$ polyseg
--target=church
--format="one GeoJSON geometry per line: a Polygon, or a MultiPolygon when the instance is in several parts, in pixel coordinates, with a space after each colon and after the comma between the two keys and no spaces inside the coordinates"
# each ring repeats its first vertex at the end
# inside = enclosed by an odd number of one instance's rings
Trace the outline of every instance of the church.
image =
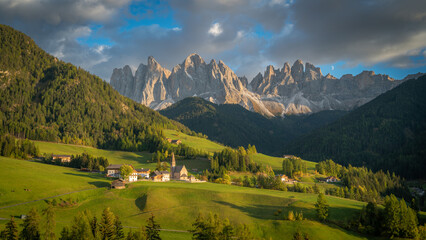
{"type": "Polygon", "coordinates": [[[188,178],[188,172],[185,166],[186,165],[180,165],[176,166],[176,163],[174,153],[172,153],[171,165],[170,170],[170,179],[173,180],[187,180],[188,178]]]}

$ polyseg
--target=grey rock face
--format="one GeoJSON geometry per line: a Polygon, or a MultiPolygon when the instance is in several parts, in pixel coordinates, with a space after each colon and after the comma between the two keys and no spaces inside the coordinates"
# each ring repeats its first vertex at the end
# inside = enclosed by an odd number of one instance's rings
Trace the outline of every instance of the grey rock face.
{"type": "MultiPolygon", "coordinates": [[[[398,85],[401,81],[396,81],[386,75],[377,75],[373,72],[369,71],[365,71],[356,76],[349,75],[345,75],[338,79],[331,75],[323,76],[320,69],[309,63],[306,63],[304,68],[302,60],[297,60],[290,69],[288,64],[286,63],[281,71],[276,70],[271,74],[272,65],[267,67],[263,76],[259,73],[250,84],[254,92],[262,96],[262,101],[276,102],[282,105],[281,114],[297,114],[315,112],[326,110],[349,110],[362,105],[383,93],[398,85]]],[[[280,112],[275,104],[274,113],[280,112]]]]}
{"type": "MultiPolygon", "coordinates": [[[[322,75],[321,69],[309,63],[303,64],[302,60],[297,60],[291,67],[289,63],[285,63],[281,69],[276,69],[272,66],[268,66],[264,72],[257,74],[249,84],[246,77],[238,77],[224,62],[212,60],[207,64],[198,54],[191,54],[182,63],[177,65],[170,71],[164,68],[152,57],[148,58],[147,65],[141,64],[133,75],[129,66],[113,70],[110,83],[120,93],[138,102],[157,110],[165,108],[178,101],[187,97],[197,96],[218,104],[239,104],[249,110],[257,112],[267,116],[282,116],[288,114],[302,114],[316,112],[324,110],[350,110],[367,102],[398,85],[401,81],[397,81],[386,75],[378,75],[370,71],[365,71],[355,76],[348,74],[338,79],[329,74],[325,76],[322,75]]],[[[412,76],[417,77],[420,73],[412,76]]]]}
{"type": "Polygon", "coordinates": [[[149,56],[147,65],[141,64],[133,77],[130,71],[125,71],[126,67],[122,69],[114,69],[110,82],[112,86],[122,94],[145,105],[157,110],[162,109],[178,101],[187,97],[198,96],[218,104],[239,104],[249,110],[256,111],[267,116],[272,116],[260,99],[258,95],[253,93],[245,88],[248,84],[247,78],[239,78],[222,60],[217,63],[214,59],[207,64],[198,54],[191,54],[180,64],[175,66],[171,72],[163,68],[153,58],[149,56]]]}

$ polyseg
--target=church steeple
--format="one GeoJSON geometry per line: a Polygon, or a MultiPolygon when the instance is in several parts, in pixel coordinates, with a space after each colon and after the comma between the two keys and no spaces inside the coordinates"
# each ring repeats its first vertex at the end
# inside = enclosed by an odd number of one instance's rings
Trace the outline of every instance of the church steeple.
{"type": "Polygon", "coordinates": [[[171,174],[170,174],[173,179],[174,177],[174,173],[176,165],[175,156],[173,151],[172,153],[171,162],[171,166],[170,168],[171,174]]]}

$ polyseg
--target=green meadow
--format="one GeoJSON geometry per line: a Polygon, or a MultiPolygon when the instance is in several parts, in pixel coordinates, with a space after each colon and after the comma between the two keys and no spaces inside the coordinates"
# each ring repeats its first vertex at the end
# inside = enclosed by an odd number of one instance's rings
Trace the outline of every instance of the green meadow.
{"type": "MultiPolygon", "coordinates": [[[[79,211],[88,210],[99,217],[104,207],[109,207],[120,217],[125,227],[138,227],[144,224],[151,213],[155,215],[162,229],[179,230],[189,230],[199,212],[206,214],[211,212],[230,219],[233,223],[247,223],[256,237],[279,239],[290,238],[296,230],[300,229],[316,239],[366,239],[366,238],[338,227],[334,222],[344,222],[350,219],[360,210],[364,203],[356,201],[327,196],[327,200],[330,205],[330,219],[332,223],[323,224],[316,221],[314,206],[317,196],[313,194],[307,194],[260,189],[245,188],[236,186],[208,183],[196,183],[172,182],[157,183],[151,182],[139,182],[131,184],[125,190],[108,190],[108,181],[102,175],[82,172],[64,167],[49,165],[36,162],[6,158],[0,158],[0,162],[3,167],[0,171],[3,177],[0,189],[0,224],[3,229],[9,215],[18,216],[27,213],[33,206],[39,210],[47,206],[45,201],[30,202],[25,204],[4,208],[10,205],[85,189],[91,189],[60,196],[55,199],[71,199],[77,202],[75,206],[65,207],[56,207],[57,233],[64,226],[70,224],[74,215],[79,211]],[[283,220],[289,210],[301,212],[307,220],[292,222],[283,220]],[[23,190],[31,189],[30,193],[23,190]]],[[[161,234],[166,239],[191,239],[191,235],[187,233],[165,231],[161,234]]]]}
{"type": "MultiPolygon", "coordinates": [[[[174,130],[164,130],[165,136],[174,140],[180,139],[184,144],[197,149],[201,149],[206,151],[212,154],[219,151],[223,150],[226,146],[220,144],[209,140],[208,139],[191,136],[178,132],[174,130]]],[[[265,167],[267,165],[271,166],[275,173],[282,173],[282,162],[283,158],[270,156],[261,153],[257,153],[252,156],[253,161],[258,163],[262,163],[265,167]]],[[[316,162],[304,161],[307,165],[309,171],[314,171],[316,162]]]]}
{"type": "MultiPolygon", "coordinates": [[[[54,154],[61,154],[72,155],[81,154],[85,152],[94,156],[99,157],[103,157],[107,158],[110,164],[128,164],[133,166],[136,168],[144,168],[155,169],[157,164],[156,162],[150,163],[151,157],[152,159],[152,154],[148,152],[136,152],[116,151],[99,149],[91,147],[76,145],[55,143],[49,142],[33,141],[39,148],[41,153],[54,154]]],[[[188,169],[188,171],[193,172],[192,169],[202,170],[203,169],[209,168],[210,164],[208,161],[201,159],[187,159],[181,160],[177,159],[177,164],[182,165],[184,164],[188,169]]]]}

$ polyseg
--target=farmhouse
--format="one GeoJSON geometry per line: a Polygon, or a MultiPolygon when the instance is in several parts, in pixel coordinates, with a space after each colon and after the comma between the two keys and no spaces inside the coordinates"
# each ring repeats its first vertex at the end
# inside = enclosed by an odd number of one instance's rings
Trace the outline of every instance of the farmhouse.
{"type": "Polygon", "coordinates": [[[172,140],[171,143],[174,144],[178,145],[181,144],[181,140],[177,139],[179,140],[172,140]]]}
{"type": "MultiPolygon", "coordinates": [[[[106,169],[107,173],[107,177],[120,178],[121,178],[120,169],[123,164],[110,164],[106,169]]],[[[131,164],[130,166],[133,170],[133,171],[129,176],[128,180],[129,182],[133,182],[137,181],[138,177],[138,173],[137,172],[133,167],[131,164]]]]}
{"type": "Polygon", "coordinates": [[[283,175],[278,175],[278,177],[281,181],[282,182],[287,182],[289,179],[286,175],[282,174],[283,175]]]}
{"type": "Polygon", "coordinates": [[[180,165],[176,166],[176,163],[174,153],[172,153],[171,166],[170,171],[171,169],[171,173],[170,178],[176,180],[187,180],[188,176],[188,172],[185,166],[186,165],[180,165]]]}
{"type": "Polygon", "coordinates": [[[112,164],[110,165],[106,168],[107,172],[107,177],[120,177],[120,169],[122,165],[123,164],[112,164]]]}
{"type": "Polygon", "coordinates": [[[61,162],[62,163],[70,163],[71,161],[71,155],[52,155],[52,159],[55,160],[59,159],[61,162]]]}
{"type": "Polygon", "coordinates": [[[328,177],[324,180],[327,182],[339,182],[341,181],[337,178],[333,176],[329,176],[331,177],[328,177]]]}
{"type": "Polygon", "coordinates": [[[111,188],[119,189],[123,189],[125,188],[125,184],[124,181],[120,180],[114,180],[111,184],[111,188]]]}
{"type": "Polygon", "coordinates": [[[135,170],[137,174],[140,178],[149,178],[150,170],[151,169],[146,169],[140,168],[142,169],[135,169],[135,170]]]}
{"type": "Polygon", "coordinates": [[[295,158],[295,156],[293,155],[283,155],[283,158],[292,159],[290,158],[295,158]]]}
{"type": "Polygon", "coordinates": [[[157,170],[152,173],[151,178],[154,181],[170,181],[170,173],[167,171],[159,171],[157,170]]]}

